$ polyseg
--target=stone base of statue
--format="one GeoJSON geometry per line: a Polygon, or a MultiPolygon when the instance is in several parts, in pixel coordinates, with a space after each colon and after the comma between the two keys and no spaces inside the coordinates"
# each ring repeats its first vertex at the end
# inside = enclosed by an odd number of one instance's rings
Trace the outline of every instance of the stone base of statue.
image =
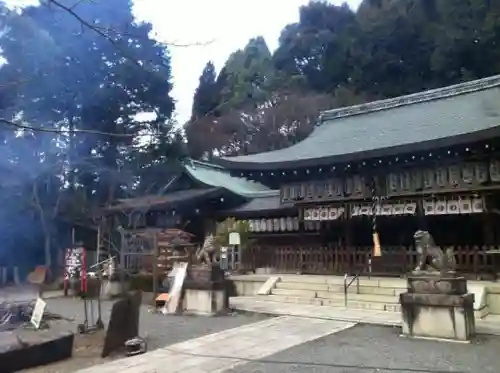
{"type": "Polygon", "coordinates": [[[419,338],[441,339],[446,340],[468,342],[475,334],[474,303],[474,294],[468,294],[466,278],[456,276],[453,272],[442,274],[412,273],[408,278],[408,292],[401,294],[400,299],[402,314],[402,331],[404,336],[419,338]]]}
{"type": "Polygon", "coordinates": [[[217,263],[210,265],[201,265],[188,267],[186,277],[183,288],[183,311],[186,313],[202,315],[215,315],[224,313],[228,311],[229,305],[228,281],[225,278],[224,272],[217,263]]]}
{"type": "Polygon", "coordinates": [[[122,278],[119,273],[115,273],[110,276],[106,276],[102,279],[101,296],[107,299],[112,299],[117,298],[121,296],[127,292],[130,288],[130,278],[126,275],[122,278]]]}

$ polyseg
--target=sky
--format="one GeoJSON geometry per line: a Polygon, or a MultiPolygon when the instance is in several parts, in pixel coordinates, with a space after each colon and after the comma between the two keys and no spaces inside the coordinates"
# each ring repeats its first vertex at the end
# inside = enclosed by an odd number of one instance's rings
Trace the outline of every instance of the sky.
{"type": "MultiPolygon", "coordinates": [[[[221,69],[230,54],[238,49],[243,48],[252,37],[263,36],[272,51],[277,47],[278,39],[283,27],[298,20],[299,6],[307,4],[309,0],[173,0],[135,0],[135,12],[137,17],[152,23],[158,40],[180,44],[191,44],[212,42],[203,46],[171,47],[173,79],[174,84],[173,95],[177,102],[177,120],[183,124],[191,115],[192,97],[197,86],[199,77],[205,65],[209,60],[213,61],[217,70],[221,69]]],[[[339,4],[346,2],[353,8],[357,7],[362,0],[331,0],[332,3],[339,4]]]]}
{"type": "MultiPolygon", "coordinates": [[[[152,23],[155,38],[161,42],[188,45],[181,47],[171,46],[173,85],[173,95],[176,101],[176,118],[181,125],[190,117],[193,94],[198,84],[199,77],[205,65],[209,60],[213,61],[217,70],[221,69],[230,54],[238,49],[243,48],[252,37],[263,36],[272,51],[276,48],[280,33],[284,26],[297,21],[299,7],[308,3],[308,0],[134,0],[134,13],[138,19],[152,23]]],[[[330,0],[330,2],[339,5],[345,1],[353,8],[357,7],[362,0],[330,0]]],[[[23,5],[37,0],[7,0],[10,4],[23,5]]]]}

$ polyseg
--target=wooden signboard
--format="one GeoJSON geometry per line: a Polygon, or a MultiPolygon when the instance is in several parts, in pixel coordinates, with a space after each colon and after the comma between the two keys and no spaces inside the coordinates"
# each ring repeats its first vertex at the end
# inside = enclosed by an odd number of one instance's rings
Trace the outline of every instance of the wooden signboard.
{"type": "Polygon", "coordinates": [[[65,256],[65,266],[64,285],[65,293],[67,293],[71,279],[76,279],[80,280],[80,291],[85,292],[86,290],[86,275],[87,277],[86,268],[86,251],[84,247],[78,246],[77,247],[67,248],[65,256]]]}

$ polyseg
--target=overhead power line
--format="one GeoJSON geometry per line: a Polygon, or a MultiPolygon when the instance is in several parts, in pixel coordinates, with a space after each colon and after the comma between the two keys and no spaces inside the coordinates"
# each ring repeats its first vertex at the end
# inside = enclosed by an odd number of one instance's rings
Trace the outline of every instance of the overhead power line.
{"type": "Polygon", "coordinates": [[[85,129],[66,129],[48,128],[32,126],[30,125],[20,124],[4,118],[0,118],[0,123],[2,123],[19,129],[32,131],[39,132],[51,133],[66,134],[76,134],[80,133],[85,134],[93,134],[113,137],[130,138],[144,137],[148,136],[155,137],[167,137],[171,134],[166,134],[150,132],[137,133],[133,134],[117,133],[101,131],[97,130],[85,129]]]}

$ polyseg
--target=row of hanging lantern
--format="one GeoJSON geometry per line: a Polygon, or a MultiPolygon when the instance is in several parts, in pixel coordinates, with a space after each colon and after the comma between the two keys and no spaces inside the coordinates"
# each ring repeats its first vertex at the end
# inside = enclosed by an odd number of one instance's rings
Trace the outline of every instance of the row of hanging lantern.
{"type": "Polygon", "coordinates": [[[415,215],[417,207],[417,202],[407,202],[389,203],[384,199],[377,200],[375,199],[372,204],[357,204],[352,206],[351,213],[351,217],[362,216],[386,216],[409,215],[415,215]]]}
{"type": "MultiPolygon", "coordinates": [[[[392,216],[415,215],[417,211],[417,202],[413,201],[390,201],[384,196],[380,197],[376,195],[372,199],[372,203],[354,204],[345,207],[343,206],[334,207],[330,206],[308,207],[303,209],[304,230],[318,230],[320,225],[314,224],[323,221],[331,221],[338,220],[343,214],[347,213],[349,217],[362,217],[364,216],[372,218],[372,228],[374,235],[377,231],[377,216],[392,216]]],[[[485,211],[484,200],[482,197],[471,195],[450,198],[443,197],[436,199],[424,199],[422,202],[423,211],[425,215],[438,215],[471,214],[481,213],[485,211]]],[[[248,220],[249,228],[249,232],[285,232],[298,231],[300,228],[300,217],[282,217],[280,218],[265,218],[248,220]]]]}
{"type": "Polygon", "coordinates": [[[372,204],[365,203],[363,204],[354,204],[349,207],[320,207],[304,208],[304,221],[329,221],[336,220],[343,216],[347,208],[348,216],[352,217],[380,215],[388,216],[401,215],[415,215],[417,207],[417,202],[404,202],[399,201],[395,202],[389,202],[383,198],[379,200],[375,199],[372,204]]]}
{"type": "Polygon", "coordinates": [[[425,215],[445,215],[468,214],[474,214],[483,213],[485,210],[484,198],[475,196],[463,196],[455,198],[448,198],[444,197],[434,200],[423,200],[423,210],[425,215]]]}
{"type": "Polygon", "coordinates": [[[249,232],[287,232],[298,231],[300,227],[299,217],[292,217],[288,217],[274,218],[264,218],[260,219],[248,220],[249,228],[249,232]]]}
{"type": "MultiPolygon", "coordinates": [[[[283,217],[279,218],[267,218],[252,220],[248,220],[249,226],[249,231],[253,233],[274,233],[295,232],[299,232],[301,226],[299,217],[283,217]]],[[[319,231],[321,228],[321,221],[303,221],[303,227],[305,231],[319,231]]]]}
{"type": "Polygon", "coordinates": [[[323,206],[321,207],[305,208],[303,217],[304,221],[330,221],[339,219],[343,215],[345,211],[345,207],[333,207],[323,206]]]}

